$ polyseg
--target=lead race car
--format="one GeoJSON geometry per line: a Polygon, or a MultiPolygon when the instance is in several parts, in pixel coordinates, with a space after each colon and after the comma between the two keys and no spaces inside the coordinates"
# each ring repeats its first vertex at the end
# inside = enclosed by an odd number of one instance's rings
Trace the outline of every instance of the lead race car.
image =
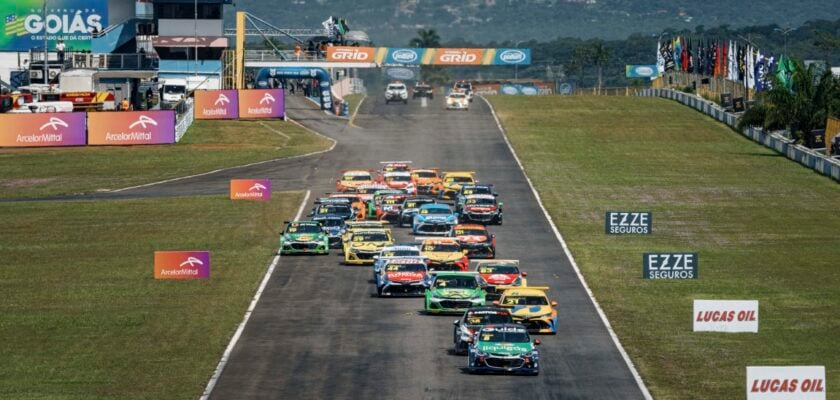
{"type": "Polygon", "coordinates": [[[349,192],[356,191],[359,186],[361,186],[374,183],[374,178],[371,172],[366,170],[347,170],[342,172],[340,178],[336,180],[336,191],[341,192],[349,192]]]}
{"type": "Polygon", "coordinates": [[[501,324],[514,323],[508,309],[491,306],[469,308],[461,318],[454,321],[454,330],[453,334],[454,350],[455,354],[467,354],[469,346],[469,344],[473,342],[473,338],[476,332],[486,325],[495,324],[501,324]]]}
{"type": "Polygon", "coordinates": [[[496,372],[535,375],[539,375],[539,353],[535,348],[541,344],[538,338],[532,344],[530,336],[526,328],[518,324],[485,325],[476,333],[474,339],[469,348],[468,369],[470,373],[496,372]]]}

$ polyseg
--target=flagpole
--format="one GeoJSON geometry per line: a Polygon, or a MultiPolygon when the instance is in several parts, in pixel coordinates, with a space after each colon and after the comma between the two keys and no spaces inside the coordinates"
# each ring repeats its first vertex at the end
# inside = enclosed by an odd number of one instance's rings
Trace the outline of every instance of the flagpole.
{"type": "Polygon", "coordinates": [[[44,84],[47,85],[49,84],[48,77],[49,68],[48,65],[48,45],[46,24],[47,18],[47,0],[44,0],[43,7],[44,21],[45,21],[43,33],[44,33],[44,46],[43,57],[44,55],[43,64],[44,84]]]}

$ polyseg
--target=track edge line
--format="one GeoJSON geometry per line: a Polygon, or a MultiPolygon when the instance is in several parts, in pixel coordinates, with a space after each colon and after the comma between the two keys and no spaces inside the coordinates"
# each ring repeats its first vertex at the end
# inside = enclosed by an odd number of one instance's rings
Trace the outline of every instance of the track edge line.
{"type": "Polygon", "coordinates": [[[643,395],[646,400],[653,400],[653,398],[625,349],[622,345],[617,335],[613,329],[604,312],[587,283],[568,246],[562,236],[548,211],[545,207],[538,192],[533,184],[510,141],[492,105],[484,96],[480,96],[490,110],[507,146],[524,176],[544,215],[551,227],[557,239],[560,243],[576,274],[580,282],[596,309],[610,336],[625,362],[643,395]]]}

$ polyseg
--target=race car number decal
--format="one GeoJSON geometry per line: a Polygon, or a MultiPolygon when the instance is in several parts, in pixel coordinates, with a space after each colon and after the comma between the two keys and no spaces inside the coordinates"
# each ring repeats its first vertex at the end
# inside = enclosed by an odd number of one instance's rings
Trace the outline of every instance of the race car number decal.
{"type": "Polygon", "coordinates": [[[479,317],[471,317],[467,319],[467,324],[472,325],[477,325],[481,323],[481,318],[479,317]]]}
{"type": "Polygon", "coordinates": [[[424,246],[424,251],[430,252],[434,252],[435,250],[435,246],[431,245],[426,245],[428,246],[424,246]]]}

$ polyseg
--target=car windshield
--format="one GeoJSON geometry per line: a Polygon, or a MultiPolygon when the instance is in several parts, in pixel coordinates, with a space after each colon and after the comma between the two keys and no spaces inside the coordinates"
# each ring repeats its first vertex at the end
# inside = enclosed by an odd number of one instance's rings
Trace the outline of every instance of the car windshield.
{"type": "Polygon", "coordinates": [[[502,304],[507,305],[526,305],[530,306],[547,305],[549,304],[547,298],[543,296],[507,296],[503,299],[502,304]]]}
{"type": "Polygon", "coordinates": [[[343,225],[344,221],[341,219],[333,218],[329,218],[331,219],[327,219],[320,221],[324,227],[339,227],[343,225]]]}
{"type": "Polygon", "coordinates": [[[167,94],[181,94],[185,93],[185,86],[175,85],[164,85],[164,93],[167,94]]]}
{"type": "Polygon", "coordinates": [[[489,198],[470,198],[466,200],[465,204],[470,205],[494,205],[495,203],[495,199],[489,198]]]}
{"type": "Polygon", "coordinates": [[[434,287],[439,288],[455,288],[472,289],[478,287],[478,283],[474,277],[470,276],[440,276],[435,279],[434,287]]]}
{"type": "Polygon", "coordinates": [[[371,176],[369,175],[344,175],[342,178],[343,181],[368,181],[372,180],[371,176]]]}
{"type": "Polygon", "coordinates": [[[423,252],[458,252],[461,250],[459,245],[455,243],[428,243],[423,245],[423,252]]]}
{"type": "Polygon", "coordinates": [[[384,179],[389,182],[409,182],[411,181],[411,177],[407,175],[399,175],[395,176],[389,176],[384,179]]]}
{"type": "Polygon", "coordinates": [[[470,183],[474,180],[470,177],[455,176],[457,177],[447,177],[445,181],[448,183],[452,182],[459,183],[470,183]]]}
{"type": "Polygon", "coordinates": [[[430,171],[418,171],[413,173],[414,176],[421,178],[436,178],[437,176],[436,172],[430,171]]]}
{"type": "Polygon", "coordinates": [[[401,84],[391,84],[389,85],[388,86],[388,90],[404,90],[405,88],[405,86],[401,84]]]}
{"type": "Polygon", "coordinates": [[[362,233],[357,233],[353,235],[352,240],[354,242],[382,242],[389,241],[390,237],[387,233],[381,232],[366,232],[362,233]]]}
{"type": "Polygon", "coordinates": [[[511,265],[482,265],[477,271],[481,274],[519,274],[519,270],[517,266],[511,265]]]}
{"type": "Polygon", "coordinates": [[[305,234],[307,233],[312,234],[321,232],[321,227],[316,224],[289,224],[286,229],[286,233],[299,234],[305,234]]]}
{"type": "Polygon", "coordinates": [[[470,187],[466,188],[463,188],[462,193],[463,195],[486,194],[492,194],[490,188],[486,187],[470,187]]]}
{"type": "Polygon", "coordinates": [[[448,208],[436,207],[434,208],[423,208],[420,210],[420,214],[426,215],[427,214],[450,214],[451,212],[448,208]]]}
{"type": "Polygon", "coordinates": [[[468,325],[477,325],[500,324],[508,323],[512,322],[512,318],[509,313],[503,312],[474,312],[467,312],[465,319],[465,323],[468,325]]]}
{"type": "Polygon", "coordinates": [[[459,228],[454,231],[455,236],[486,236],[487,234],[486,230],[475,228],[459,228]]]}
{"type": "Polygon", "coordinates": [[[403,250],[386,250],[381,253],[381,257],[404,257],[419,256],[420,254],[419,250],[409,249],[403,250]]]}
{"type": "Polygon", "coordinates": [[[351,213],[350,207],[347,205],[322,205],[316,209],[316,215],[334,214],[351,213]]]}
{"type": "Polygon", "coordinates": [[[425,272],[426,268],[424,264],[420,263],[389,263],[385,268],[386,271],[393,272],[401,272],[405,271],[412,272],[425,272]]]}
{"type": "Polygon", "coordinates": [[[409,208],[418,208],[423,205],[426,204],[431,204],[435,201],[429,200],[408,200],[404,203],[404,207],[409,208]]]}
{"type": "Polygon", "coordinates": [[[471,85],[472,84],[466,83],[456,83],[455,86],[456,88],[461,89],[469,89],[471,85]]]}
{"type": "Polygon", "coordinates": [[[484,342],[494,342],[517,343],[521,343],[530,342],[530,338],[526,330],[519,328],[520,329],[513,328],[509,329],[501,328],[493,329],[482,330],[480,334],[480,340],[484,342]]]}

